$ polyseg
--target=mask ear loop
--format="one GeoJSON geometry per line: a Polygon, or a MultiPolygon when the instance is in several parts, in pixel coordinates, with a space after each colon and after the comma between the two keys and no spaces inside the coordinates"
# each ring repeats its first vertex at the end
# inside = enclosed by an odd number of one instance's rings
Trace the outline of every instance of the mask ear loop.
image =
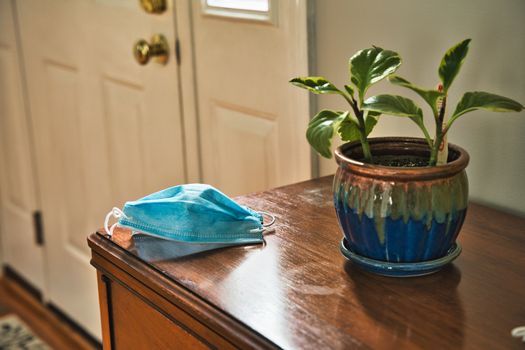
{"type": "MultiPolygon", "coordinates": [[[[249,231],[252,232],[262,232],[263,234],[267,234],[274,231],[274,229],[269,230],[266,228],[274,224],[276,220],[275,216],[267,212],[259,211],[260,214],[269,216],[271,219],[270,223],[262,224],[262,227],[264,228],[260,228],[249,231]]],[[[263,246],[265,246],[267,245],[266,241],[263,235],[263,246]]]]}
{"type": "Polygon", "coordinates": [[[275,222],[276,219],[274,215],[267,212],[260,211],[259,213],[262,214],[269,216],[271,219],[272,220],[268,223],[262,225],[263,227],[267,227],[272,226],[275,222]]]}
{"type": "Polygon", "coordinates": [[[112,237],[114,229],[117,226],[118,222],[113,224],[110,228],[109,225],[109,221],[112,216],[117,219],[120,219],[121,217],[128,218],[121,209],[115,207],[106,215],[105,219],[104,224],[105,233],[112,237]]]}
{"type": "MultiPolygon", "coordinates": [[[[269,216],[271,219],[272,220],[268,223],[262,225],[264,229],[263,228],[263,232],[264,232],[267,234],[276,230],[273,229],[269,230],[268,231],[267,227],[271,226],[275,223],[276,219],[274,215],[267,212],[263,212],[261,211],[258,213],[269,216]]],[[[263,246],[264,248],[267,244],[267,242],[263,234],[263,246]]]]}
{"type": "Polygon", "coordinates": [[[521,337],[523,342],[525,342],[525,326],[520,326],[522,327],[517,327],[513,329],[511,333],[513,337],[519,338],[521,337]]]}

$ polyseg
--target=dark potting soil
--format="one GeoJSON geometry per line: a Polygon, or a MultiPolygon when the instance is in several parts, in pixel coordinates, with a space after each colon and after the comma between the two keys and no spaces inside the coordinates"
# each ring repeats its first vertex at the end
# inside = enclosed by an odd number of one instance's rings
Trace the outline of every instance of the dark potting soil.
{"type": "Polygon", "coordinates": [[[416,156],[389,155],[388,155],[382,155],[378,156],[373,156],[372,164],[384,166],[395,167],[405,167],[409,168],[418,167],[424,167],[428,166],[428,158],[424,157],[416,156]]]}

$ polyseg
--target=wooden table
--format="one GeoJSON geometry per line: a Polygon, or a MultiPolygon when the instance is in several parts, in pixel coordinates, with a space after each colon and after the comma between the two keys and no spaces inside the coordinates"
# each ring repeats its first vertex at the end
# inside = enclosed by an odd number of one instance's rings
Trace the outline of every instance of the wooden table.
{"type": "Polygon", "coordinates": [[[105,348],[119,349],[134,348],[266,348],[279,347],[291,349],[391,348],[414,348],[525,349],[525,343],[511,336],[511,329],[525,324],[525,219],[471,203],[459,240],[464,250],[454,263],[436,274],[424,277],[400,279],[377,276],[363,272],[344,259],[338,249],[342,235],[337,223],[332,203],[331,176],[237,198],[242,203],[254,209],[274,213],[276,217],[275,231],[267,235],[265,245],[226,248],[182,258],[147,262],[138,257],[129,231],[120,230],[110,239],[99,233],[89,236],[89,244],[93,252],[92,264],[98,269],[99,287],[105,348]]]}

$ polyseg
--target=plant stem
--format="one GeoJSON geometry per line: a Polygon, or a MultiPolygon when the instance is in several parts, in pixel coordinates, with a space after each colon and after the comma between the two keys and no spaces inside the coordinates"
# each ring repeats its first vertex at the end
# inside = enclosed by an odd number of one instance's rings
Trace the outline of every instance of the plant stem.
{"type": "Polygon", "coordinates": [[[358,119],[360,125],[359,130],[360,140],[362,148],[364,160],[367,164],[372,162],[372,155],[370,149],[370,148],[366,134],[366,129],[364,121],[362,114],[358,119]]]}
{"type": "Polygon", "coordinates": [[[356,117],[358,120],[359,124],[358,128],[359,132],[360,140],[362,148],[364,160],[367,164],[372,162],[372,156],[369,145],[366,132],[366,126],[364,118],[363,111],[359,109],[358,105],[353,96],[348,97],[347,95],[343,93],[342,96],[345,98],[352,108],[356,117]]]}
{"type": "Polygon", "coordinates": [[[443,138],[445,134],[443,131],[443,122],[445,113],[446,105],[446,96],[444,96],[442,100],[441,105],[436,123],[435,140],[432,148],[431,155],[428,166],[435,166],[437,162],[438,154],[443,138]]]}
{"type": "Polygon", "coordinates": [[[437,156],[439,149],[439,145],[441,144],[442,140],[442,134],[440,133],[436,133],[435,143],[434,144],[431,152],[431,156],[428,165],[431,166],[435,166],[437,162],[437,156]]]}

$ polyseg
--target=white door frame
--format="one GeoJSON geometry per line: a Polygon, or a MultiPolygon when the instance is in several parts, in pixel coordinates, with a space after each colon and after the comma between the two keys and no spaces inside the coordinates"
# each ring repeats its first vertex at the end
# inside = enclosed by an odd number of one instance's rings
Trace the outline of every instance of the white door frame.
{"type": "Polygon", "coordinates": [[[191,11],[191,0],[174,0],[173,7],[175,21],[176,31],[178,39],[180,57],[179,72],[179,87],[181,104],[181,113],[183,124],[184,145],[185,149],[186,177],[186,182],[201,182],[202,178],[200,146],[199,135],[198,110],[196,96],[193,41],[191,11]]]}

